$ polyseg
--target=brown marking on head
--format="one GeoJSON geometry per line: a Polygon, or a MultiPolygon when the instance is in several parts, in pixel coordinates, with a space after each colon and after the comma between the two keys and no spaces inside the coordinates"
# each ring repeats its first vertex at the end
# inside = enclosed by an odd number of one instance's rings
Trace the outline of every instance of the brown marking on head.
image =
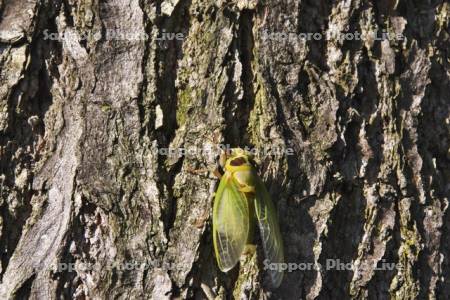
{"type": "Polygon", "coordinates": [[[239,157],[237,158],[236,158],[230,161],[230,165],[233,166],[241,166],[247,163],[246,159],[243,157],[239,157]]]}

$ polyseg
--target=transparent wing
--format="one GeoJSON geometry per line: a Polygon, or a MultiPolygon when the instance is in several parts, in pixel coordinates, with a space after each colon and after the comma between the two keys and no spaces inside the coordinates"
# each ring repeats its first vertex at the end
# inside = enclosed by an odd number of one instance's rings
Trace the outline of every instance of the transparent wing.
{"type": "MultiPolygon", "coordinates": [[[[265,257],[271,263],[280,264],[284,262],[284,257],[283,244],[278,221],[277,213],[270,196],[266,188],[261,179],[258,176],[255,181],[256,192],[255,201],[255,211],[258,221],[265,257]]],[[[272,283],[275,288],[281,284],[283,277],[283,272],[278,269],[274,270],[268,269],[267,272],[269,273],[272,283]]]]}
{"type": "Polygon", "coordinates": [[[248,203],[243,193],[240,192],[234,180],[229,173],[225,173],[220,182],[215,198],[213,212],[213,239],[216,257],[220,269],[225,272],[233,268],[239,260],[247,241],[249,229],[249,212],[248,203]]]}

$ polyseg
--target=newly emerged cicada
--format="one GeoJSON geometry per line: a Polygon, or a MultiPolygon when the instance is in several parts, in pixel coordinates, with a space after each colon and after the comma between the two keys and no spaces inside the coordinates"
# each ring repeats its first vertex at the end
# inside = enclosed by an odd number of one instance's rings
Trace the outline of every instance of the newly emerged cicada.
{"type": "MultiPolygon", "coordinates": [[[[252,234],[256,219],[258,224],[265,256],[269,263],[279,265],[284,262],[283,246],[276,211],[267,190],[252,164],[250,153],[236,147],[227,158],[224,167],[224,172],[215,196],[213,212],[213,241],[218,265],[221,271],[226,272],[233,268],[237,263],[246,245],[252,243],[252,234]]],[[[268,270],[272,283],[275,288],[279,286],[283,278],[283,272],[277,267],[276,270],[268,270]]]]}

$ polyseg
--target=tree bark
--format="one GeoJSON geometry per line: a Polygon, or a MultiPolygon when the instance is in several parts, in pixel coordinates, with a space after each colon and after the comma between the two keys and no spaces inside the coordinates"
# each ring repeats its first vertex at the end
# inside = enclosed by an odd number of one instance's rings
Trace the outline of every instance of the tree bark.
{"type": "Polygon", "coordinates": [[[446,1],[337,1],[247,0],[227,1],[173,0],[160,1],[116,0],[0,0],[0,207],[1,299],[311,299],[450,299],[450,219],[449,215],[450,177],[450,4],[446,1]],[[219,271],[213,253],[211,227],[213,196],[219,180],[213,175],[218,155],[207,151],[178,155],[163,149],[216,149],[219,144],[257,149],[258,172],[265,181],[277,207],[287,263],[317,265],[323,268],[287,271],[280,289],[272,290],[265,277],[260,248],[253,256],[244,256],[239,266],[226,274],[219,271]],[[388,33],[404,39],[343,39],[329,34],[333,32],[388,33]],[[149,39],[108,37],[111,32],[146,33],[149,39]],[[292,149],[293,155],[285,152],[262,156],[262,148],[292,149]],[[330,261],[353,264],[353,269],[326,268],[330,261]],[[299,38],[300,33],[321,33],[323,38],[299,38]],[[182,39],[167,38],[172,33],[181,33],[182,39]],[[58,40],[50,34],[66,35],[58,40]]]}

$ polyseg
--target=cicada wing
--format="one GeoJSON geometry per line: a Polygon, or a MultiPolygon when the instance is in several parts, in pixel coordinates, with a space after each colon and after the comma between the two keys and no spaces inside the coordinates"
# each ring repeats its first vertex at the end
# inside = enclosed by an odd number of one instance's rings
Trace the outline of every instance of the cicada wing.
{"type": "Polygon", "coordinates": [[[238,186],[230,173],[225,173],[222,178],[215,196],[213,212],[213,239],[216,257],[220,270],[225,272],[233,268],[239,260],[247,241],[249,230],[249,211],[247,199],[243,193],[238,190],[238,186]]]}
{"type": "Polygon", "coordinates": [[[283,277],[283,272],[280,268],[280,264],[284,262],[284,256],[283,243],[279,227],[277,213],[270,196],[262,180],[258,177],[255,181],[256,188],[255,205],[255,211],[258,221],[265,257],[271,265],[273,263],[279,267],[274,270],[270,269],[268,271],[273,285],[276,289],[281,284],[283,277]]]}

